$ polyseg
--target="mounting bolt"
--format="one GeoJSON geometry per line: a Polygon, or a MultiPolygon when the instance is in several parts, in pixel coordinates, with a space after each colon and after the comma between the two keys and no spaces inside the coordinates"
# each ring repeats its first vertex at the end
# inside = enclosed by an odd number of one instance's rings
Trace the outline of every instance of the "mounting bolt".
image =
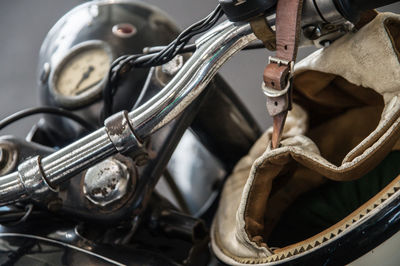
{"type": "Polygon", "coordinates": [[[318,26],[314,25],[310,25],[303,28],[303,32],[305,37],[311,40],[315,40],[322,36],[322,34],[321,30],[318,26]]]}
{"type": "Polygon", "coordinates": [[[104,160],[104,161],[88,169],[84,177],[83,192],[87,200],[100,207],[105,207],[111,205],[115,205],[121,201],[132,189],[136,182],[136,173],[134,170],[133,162],[121,156],[117,156],[112,158],[104,160]]]}

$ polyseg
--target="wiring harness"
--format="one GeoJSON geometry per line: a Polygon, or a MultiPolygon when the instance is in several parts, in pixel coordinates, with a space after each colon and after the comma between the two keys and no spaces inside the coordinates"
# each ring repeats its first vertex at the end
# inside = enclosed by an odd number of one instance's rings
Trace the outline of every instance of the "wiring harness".
{"type": "Polygon", "coordinates": [[[107,83],[103,90],[103,100],[104,104],[103,111],[103,119],[109,117],[112,113],[113,97],[117,90],[120,81],[123,76],[134,68],[147,68],[162,65],[170,61],[177,55],[195,50],[195,45],[188,45],[189,41],[195,36],[208,30],[216,24],[223,14],[222,8],[218,5],[208,16],[192,25],[179,34],[178,37],[167,46],[150,48],[145,49],[144,54],[125,55],[120,57],[113,62],[110,69],[107,83]]]}

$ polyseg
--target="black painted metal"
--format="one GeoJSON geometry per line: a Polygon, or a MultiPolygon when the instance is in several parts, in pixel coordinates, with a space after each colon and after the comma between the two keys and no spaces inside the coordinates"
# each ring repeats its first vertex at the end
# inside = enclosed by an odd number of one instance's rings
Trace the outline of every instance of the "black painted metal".
{"type": "Polygon", "coordinates": [[[221,76],[217,75],[209,86],[214,87],[203,103],[191,127],[197,135],[202,143],[219,159],[222,161],[227,168],[228,172],[241,157],[245,155],[253,144],[261,135],[261,131],[258,125],[248,110],[221,76]]]}
{"type": "MultiPolygon", "coordinates": [[[[50,62],[50,73],[58,66],[56,62],[68,55],[73,48],[84,42],[96,40],[106,43],[109,47],[113,56],[113,60],[123,55],[130,54],[141,54],[144,47],[166,45],[174,39],[179,32],[178,28],[165,13],[144,2],[128,1],[122,0],[118,1],[92,1],[81,5],[71,10],[58,21],[49,32],[42,45],[39,57],[38,74],[39,80],[45,64],[50,62]],[[122,23],[128,23],[136,27],[136,33],[128,38],[121,38],[112,33],[113,26],[122,23]]],[[[149,69],[141,68],[130,72],[119,85],[118,91],[114,97],[114,107],[113,112],[130,109],[140,93],[149,69]]],[[[64,145],[81,136],[82,130],[73,123],[63,118],[52,116],[45,116],[47,124],[43,125],[49,137],[53,138],[53,142],[64,145]]],[[[94,125],[103,125],[100,116],[102,112],[102,104],[100,93],[97,98],[93,98],[91,102],[85,103],[81,106],[72,108],[75,113],[83,117],[94,125]]],[[[61,106],[50,92],[50,75],[44,82],[39,81],[41,101],[43,105],[61,106]]]]}
{"type": "Polygon", "coordinates": [[[360,12],[367,10],[374,9],[398,2],[398,0],[375,0],[371,1],[359,0],[333,0],[339,12],[348,20],[353,22],[357,22],[359,18],[360,14],[360,12]]]}
{"type": "Polygon", "coordinates": [[[225,14],[227,15],[228,19],[235,22],[240,21],[245,21],[262,14],[276,5],[277,1],[278,0],[224,0],[218,0],[225,14]]]}

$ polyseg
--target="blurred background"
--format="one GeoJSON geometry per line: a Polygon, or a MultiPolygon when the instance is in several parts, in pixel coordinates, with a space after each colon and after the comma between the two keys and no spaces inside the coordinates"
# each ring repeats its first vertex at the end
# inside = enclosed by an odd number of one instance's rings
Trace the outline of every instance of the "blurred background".
{"type": "MultiPolygon", "coordinates": [[[[39,98],[37,86],[37,62],[40,46],[47,33],[57,20],[72,8],[84,2],[76,0],[18,0],[14,1],[0,1],[0,119],[22,109],[39,105],[39,98]]],[[[222,67],[221,73],[249,109],[263,129],[269,127],[271,123],[265,108],[265,97],[262,93],[260,88],[263,70],[270,55],[266,49],[261,50],[241,52],[222,67]]],[[[145,2],[155,5],[168,13],[182,29],[208,15],[216,6],[217,0],[204,0],[200,1],[190,0],[146,0],[145,2]]],[[[40,117],[36,116],[17,123],[5,129],[0,135],[12,134],[23,138],[34,123],[40,117]]],[[[400,2],[381,9],[380,11],[400,12],[400,2]]],[[[299,59],[303,58],[315,49],[309,48],[302,48],[299,53],[299,59]]]]}

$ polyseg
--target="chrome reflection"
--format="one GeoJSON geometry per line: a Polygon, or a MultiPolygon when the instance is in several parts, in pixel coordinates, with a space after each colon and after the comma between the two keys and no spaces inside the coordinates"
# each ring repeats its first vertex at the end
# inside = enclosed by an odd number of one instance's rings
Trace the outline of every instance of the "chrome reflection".
{"type": "Polygon", "coordinates": [[[204,147],[196,137],[192,131],[187,130],[183,136],[180,142],[172,156],[168,164],[167,168],[180,191],[184,199],[189,211],[189,213],[197,217],[204,213],[216,198],[218,193],[218,186],[227,174],[221,162],[204,147]]]}

